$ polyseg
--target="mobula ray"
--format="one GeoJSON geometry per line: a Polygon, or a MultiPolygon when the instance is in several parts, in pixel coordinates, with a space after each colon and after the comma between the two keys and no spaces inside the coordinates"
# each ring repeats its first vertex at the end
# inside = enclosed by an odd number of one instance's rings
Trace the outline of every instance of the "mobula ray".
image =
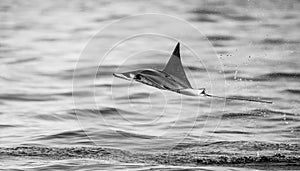
{"type": "Polygon", "coordinates": [[[178,43],[175,48],[167,64],[163,70],[149,69],[144,69],[121,73],[114,73],[113,76],[127,80],[132,80],[151,86],[155,87],[159,89],[172,91],[178,93],[191,96],[203,96],[219,98],[227,99],[232,100],[240,100],[257,102],[268,103],[273,103],[270,101],[266,101],[257,99],[253,99],[234,97],[223,97],[211,95],[206,93],[205,88],[195,89],[192,87],[185,73],[183,66],[181,62],[180,53],[180,43],[178,43]]]}

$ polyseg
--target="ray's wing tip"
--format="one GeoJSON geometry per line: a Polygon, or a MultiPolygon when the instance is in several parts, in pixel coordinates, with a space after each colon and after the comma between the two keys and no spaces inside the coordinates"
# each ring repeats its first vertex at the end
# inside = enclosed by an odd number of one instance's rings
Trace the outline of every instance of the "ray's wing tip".
{"type": "Polygon", "coordinates": [[[180,50],[180,42],[177,42],[175,49],[178,51],[180,50]]]}
{"type": "Polygon", "coordinates": [[[172,55],[176,56],[176,57],[180,58],[180,44],[179,41],[176,45],[176,46],[173,51],[172,55]]]}

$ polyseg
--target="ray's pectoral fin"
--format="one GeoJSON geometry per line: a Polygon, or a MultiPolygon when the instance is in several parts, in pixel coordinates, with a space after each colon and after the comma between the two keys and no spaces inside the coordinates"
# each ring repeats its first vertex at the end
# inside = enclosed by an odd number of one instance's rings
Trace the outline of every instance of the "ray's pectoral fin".
{"type": "Polygon", "coordinates": [[[180,56],[180,43],[178,42],[167,64],[163,70],[163,72],[164,72],[173,76],[180,80],[180,81],[186,85],[186,87],[191,88],[193,88],[188,80],[183,67],[180,56]]]}

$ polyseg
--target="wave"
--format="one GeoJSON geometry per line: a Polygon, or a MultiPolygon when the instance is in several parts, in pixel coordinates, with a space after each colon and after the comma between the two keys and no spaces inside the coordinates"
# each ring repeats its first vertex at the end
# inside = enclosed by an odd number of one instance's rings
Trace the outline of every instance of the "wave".
{"type": "Polygon", "coordinates": [[[31,58],[27,58],[17,59],[13,61],[7,62],[7,64],[17,64],[30,62],[39,60],[39,58],[35,57],[29,57],[31,58]]]}
{"type": "Polygon", "coordinates": [[[227,41],[233,40],[237,39],[233,36],[227,35],[208,35],[207,38],[208,40],[213,41],[227,41]]]}
{"type": "Polygon", "coordinates": [[[226,113],[222,115],[222,118],[225,119],[234,119],[239,118],[254,117],[263,117],[266,115],[262,112],[256,112],[258,113],[254,112],[256,113],[252,112],[243,112],[238,113],[226,113]]]}
{"type": "Polygon", "coordinates": [[[271,115],[272,116],[284,116],[282,115],[289,116],[294,116],[297,114],[291,113],[290,113],[282,111],[273,110],[265,109],[253,109],[255,110],[245,111],[247,112],[229,113],[224,113],[222,116],[223,119],[232,119],[237,118],[254,117],[266,117],[271,115]]]}
{"type": "Polygon", "coordinates": [[[300,94],[300,90],[296,89],[287,89],[283,91],[285,92],[298,95],[300,94]]]}
{"type": "Polygon", "coordinates": [[[199,17],[220,17],[225,19],[234,20],[232,21],[242,22],[253,21],[257,20],[257,18],[249,14],[241,13],[234,9],[230,8],[224,8],[223,5],[220,9],[220,7],[216,7],[216,5],[211,6],[213,7],[200,8],[190,11],[192,13],[198,16],[199,17]]]}
{"type": "Polygon", "coordinates": [[[146,135],[133,133],[128,132],[119,130],[117,130],[115,131],[123,136],[133,138],[149,139],[155,138],[155,136],[146,135]]]}
{"type": "Polygon", "coordinates": [[[123,114],[129,114],[131,115],[138,114],[130,111],[129,111],[117,108],[109,107],[104,107],[104,108],[97,110],[99,109],[77,109],[69,110],[68,113],[72,115],[83,116],[83,117],[94,116],[98,116],[100,115],[105,116],[109,116],[123,114]]]}
{"type": "Polygon", "coordinates": [[[72,97],[73,95],[80,96],[86,95],[89,92],[85,91],[75,91],[77,92],[65,91],[67,92],[63,92],[45,93],[14,93],[0,94],[0,100],[13,101],[51,101],[58,100],[59,97],[72,97]]]}
{"type": "Polygon", "coordinates": [[[233,131],[225,130],[221,130],[219,131],[210,131],[211,133],[220,134],[233,134],[231,135],[238,134],[254,134],[250,132],[240,131],[233,131]]]}
{"type": "Polygon", "coordinates": [[[299,42],[291,40],[280,39],[272,38],[267,38],[261,41],[263,42],[260,43],[274,45],[289,44],[298,44],[299,42]]]}
{"type": "Polygon", "coordinates": [[[11,128],[18,127],[18,125],[14,125],[4,124],[0,124],[0,128],[2,129],[7,128],[11,128]]]}
{"type": "Polygon", "coordinates": [[[259,81],[257,82],[266,81],[274,81],[283,79],[296,80],[298,81],[300,78],[300,73],[291,73],[277,72],[273,72],[275,73],[270,73],[257,76],[253,77],[241,77],[229,76],[225,78],[228,80],[233,80],[250,81],[259,81]]]}
{"type": "MultiPolygon", "coordinates": [[[[270,154],[254,155],[250,154],[236,154],[212,152],[205,152],[200,148],[197,150],[178,150],[166,152],[152,153],[144,153],[132,152],[116,149],[97,147],[70,147],[66,148],[50,147],[40,147],[27,146],[19,147],[8,148],[0,147],[0,154],[3,156],[34,157],[39,157],[43,158],[56,159],[83,158],[105,160],[114,160],[127,163],[147,163],[170,165],[236,165],[240,165],[238,164],[247,165],[270,164],[296,166],[300,166],[300,156],[294,153],[290,153],[278,151],[270,154]]],[[[239,148],[241,144],[237,144],[234,142],[220,142],[218,143],[207,144],[205,148],[212,146],[227,145],[229,148],[231,144],[239,148]]],[[[273,147],[269,144],[259,143],[255,146],[265,149],[269,147],[273,147]]],[[[285,145],[289,147],[298,148],[300,147],[296,145],[285,145]]],[[[277,145],[276,147],[284,148],[284,146],[277,145]]]]}
{"type": "Polygon", "coordinates": [[[277,73],[272,73],[261,75],[260,78],[264,80],[270,80],[285,79],[283,78],[288,79],[300,79],[300,73],[291,73],[275,72],[277,73]]]}

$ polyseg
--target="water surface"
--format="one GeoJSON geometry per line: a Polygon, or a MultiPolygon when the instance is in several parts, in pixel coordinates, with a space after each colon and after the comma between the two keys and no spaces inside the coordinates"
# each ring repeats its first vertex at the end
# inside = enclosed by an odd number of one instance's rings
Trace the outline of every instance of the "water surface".
{"type": "MultiPolygon", "coordinates": [[[[1,169],[6,170],[150,170],[181,170],[250,170],[254,169],[271,170],[298,170],[300,161],[299,152],[300,115],[299,100],[300,74],[299,51],[300,5],[298,1],[184,1],[127,1],[121,2],[99,1],[57,1],[41,2],[33,1],[0,1],[0,34],[1,38],[0,47],[0,116],[1,122],[0,147],[1,169]],[[182,60],[188,76],[195,87],[206,87],[210,93],[230,96],[254,97],[273,101],[272,105],[266,104],[189,97],[159,90],[139,84],[116,79],[112,77],[112,72],[149,67],[162,69],[177,41],[162,37],[150,36],[143,36],[128,40],[110,53],[107,59],[100,65],[94,61],[84,60],[83,56],[100,57],[104,47],[89,49],[88,42],[104,26],[120,18],[141,13],[161,13],[181,18],[189,22],[202,32],[205,39],[200,39],[187,33],[185,37],[195,49],[201,51],[198,57],[193,56],[188,47],[182,45],[182,60]],[[75,69],[77,61],[80,57],[84,65],[75,69]],[[77,83],[74,91],[74,69],[77,83]],[[142,53],[135,53],[142,49],[149,50],[142,53]],[[214,49],[206,48],[207,42],[214,49]]],[[[171,23],[159,23],[157,19],[150,18],[141,22],[129,22],[118,29],[106,30],[97,41],[105,45],[109,42],[138,29],[143,29],[156,24],[156,29],[166,29],[171,33],[182,32],[179,25],[170,28],[171,23]]]]}

